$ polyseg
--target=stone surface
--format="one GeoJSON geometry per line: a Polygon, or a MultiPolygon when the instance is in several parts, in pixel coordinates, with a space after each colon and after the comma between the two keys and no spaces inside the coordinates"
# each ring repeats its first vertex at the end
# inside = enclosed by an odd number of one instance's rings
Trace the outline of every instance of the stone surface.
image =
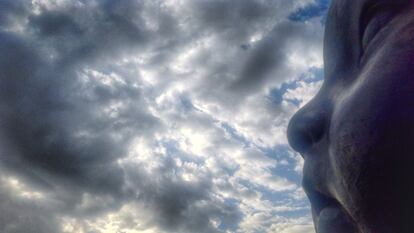
{"type": "Polygon", "coordinates": [[[303,186],[311,202],[314,221],[318,233],[332,232],[387,233],[397,233],[414,232],[414,134],[414,7],[410,0],[332,0],[326,23],[324,49],[325,81],[318,94],[292,117],[288,129],[288,138],[292,148],[301,153],[305,160],[303,186]]]}

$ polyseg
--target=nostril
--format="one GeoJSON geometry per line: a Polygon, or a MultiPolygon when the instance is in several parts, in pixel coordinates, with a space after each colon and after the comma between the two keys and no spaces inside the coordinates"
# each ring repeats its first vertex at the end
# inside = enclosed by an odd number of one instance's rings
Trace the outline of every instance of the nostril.
{"type": "Polygon", "coordinates": [[[291,119],[288,126],[288,140],[292,148],[301,153],[305,152],[307,150],[314,144],[318,142],[323,136],[325,131],[326,119],[326,115],[324,111],[309,111],[305,109],[300,109],[291,119]]]}

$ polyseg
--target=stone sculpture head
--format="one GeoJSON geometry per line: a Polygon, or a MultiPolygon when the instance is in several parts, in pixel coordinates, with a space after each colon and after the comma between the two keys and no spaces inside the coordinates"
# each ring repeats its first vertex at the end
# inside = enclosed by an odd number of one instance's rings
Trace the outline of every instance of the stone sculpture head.
{"type": "Polygon", "coordinates": [[[288,129],[288,138],[292,148],[301,153],[305,160],[303,186],[311,202],[315,227],[318,233],[354,233],[397,233],[414,232],[414,1],[408,0],[332,0],[326,23],[324,54],[325,80],[318,94],[292,117],[288,129]]]}

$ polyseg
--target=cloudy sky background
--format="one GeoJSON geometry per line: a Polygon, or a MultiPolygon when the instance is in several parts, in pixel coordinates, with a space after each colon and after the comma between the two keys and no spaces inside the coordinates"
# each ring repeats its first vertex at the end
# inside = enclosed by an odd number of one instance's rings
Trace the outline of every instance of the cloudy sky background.
{"type": "Polygon", "coordinates": [[[322,83],[323,75],[322,46],[324,16],[329,0],[136,0],[0,0],[0,232],[9,233],[134,233],[169,232],[190,233],[241,232],[312,233],[313,229],[308,202],[300,186],[302,158],[288,147],[285,133],[288,121],[294,112],[314,95],[322,83]]]}

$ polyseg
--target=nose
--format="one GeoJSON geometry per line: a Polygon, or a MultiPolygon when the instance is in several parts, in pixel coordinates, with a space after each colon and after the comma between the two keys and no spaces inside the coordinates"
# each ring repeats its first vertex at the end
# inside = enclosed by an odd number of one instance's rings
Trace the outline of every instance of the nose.
{"type": "Polygon", "coordinates": [[[287,135],[289,143],[293,149],[301,153],[305,152],[322,139],[326,131],[327,122],[328,118],[326,106],[320,103],[316,103],[315,99],[297,111],[291,119],[288,125],[287,135]]]}

